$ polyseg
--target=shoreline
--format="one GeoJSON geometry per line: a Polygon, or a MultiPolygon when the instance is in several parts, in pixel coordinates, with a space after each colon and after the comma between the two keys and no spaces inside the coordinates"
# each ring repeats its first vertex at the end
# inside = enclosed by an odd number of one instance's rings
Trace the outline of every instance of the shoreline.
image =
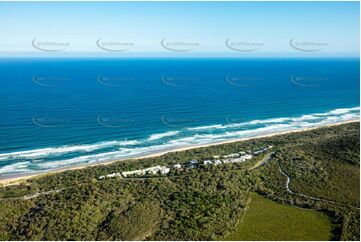
{"type": "Polygon", "coordinates": [[[281,135],[286,135],[286,134],[303,132],[317,129],[341,125],[349,123],[361,122],[359,118],[350,120],[334,123],[321,126],[299,129],[294,130],[282,131],[251,137],[242,138],[236,139],[232,139],[224,141],[217,142],[204,144],[186,146],[173,149],[169,149],[149,154],[144,154],[137,157],[133,157],[114,160],[109,161],[97,162],[93,164],[84,164],[76,166],[63,167],[61,168],[52,170],[35,172],[31,174],[16,175],[2,178],[0,176],[0,186],[17,185],[29,179],[34,178],[50,175],[67,171],[74,170],[84,169],[90,167],[100,166],[104,166],[109,165],[116,162],[128,160],[134,160],[150,158],[159,157],[165,154],[178,152],[205,147],[215,146],[225,144],[250,140],[254,139],[258,139],[281,135]]]}

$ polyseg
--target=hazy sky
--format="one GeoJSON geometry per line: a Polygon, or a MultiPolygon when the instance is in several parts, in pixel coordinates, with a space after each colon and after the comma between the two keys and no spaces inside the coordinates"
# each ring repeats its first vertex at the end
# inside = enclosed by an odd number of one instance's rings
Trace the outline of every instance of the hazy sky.
{"type": "Polygon", "coordinates": [[[131,3],[125,2],[55,2],[51,3],[41,2],[0,2],[0,56],[182,56],[339,56],[359,56],[359,2],[225,2],[221,3],[213,2],[135,2],[131,3]]]}

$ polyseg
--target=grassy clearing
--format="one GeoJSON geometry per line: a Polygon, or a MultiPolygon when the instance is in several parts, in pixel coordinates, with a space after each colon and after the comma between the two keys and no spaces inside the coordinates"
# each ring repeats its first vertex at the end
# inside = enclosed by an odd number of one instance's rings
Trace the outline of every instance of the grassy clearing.
{"type": "Polygon", "coordinates": [[[252,194],[252,199],[241,222],[235,230],[224,239],[227,240],[330,240],[331,236],[331,222],[326,214],[312,210],[298,208],[287,205],[279,204],[256,194],[252,194]]]}

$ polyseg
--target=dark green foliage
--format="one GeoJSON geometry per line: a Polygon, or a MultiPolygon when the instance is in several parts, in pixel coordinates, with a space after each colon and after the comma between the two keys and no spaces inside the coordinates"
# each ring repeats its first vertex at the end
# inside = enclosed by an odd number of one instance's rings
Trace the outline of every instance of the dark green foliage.
{"type": "Polygon", "coordinates": [[[153,202],[139,202],[124,212],[123,209],[117,209],[111,212],[103,225],[102,232],[101,230],[97,239],[102,240],[143,240],[153,234],[159,223],[162,213],[162,211],[159,205],[153,202]]]}
{"type": "Polygon", "coordinates": [[[25,215],[29,213],[30,209],[34,206],[33,202],[29,200],[29,201],[14,200],[11,200],[7,201],[1,201],[0,204],[0,240],[11,240],[13,237],[13,228],[17,227],[17,222],[20,217],[25,215]]]}
{"type": "Polygon", "coordinates": [[[303,132],[189,150],[181,152],[169,153],[160,157],[135,160],[122,161],[111,164],[64,172],[32,179],[25,184],[0,188],[0,240],[7,240],[221,240],[236,226],[252,190],[279,203],[291,204],[306,208],[314,208],[327,214],[333,222],[333,239],[355,240],[359,238],[359,140],[359,123],[353,123],[303,132]],[[159,165],[184,164],[194,158],[200,160],[207,159],[215,155],[227,154],[257,148],[273,144],[275,153],[271,161],[260,167],[251,171],[247,169],[255,164],[262,156],[257,157],[246,163],[214,166],[205,166],[180,172],[173,171],[167,176],[159,176],[136,179],[113,179],[97,180],[99,176],[110,173],[159,165]],[[291,177],[290,188],[297,194],[290,194],[285,190],[286,178],[279,170],[279,166],[291,177]],[[47,191],[53,191],[23,201],[24,195],[47,191]]]}
{"type": "Polygon", "coordinates": [[[341,240],[348,241],[359,241],[360,239],[359,229],[360,223],[360,211],[357,209],[350,211],[350,213],[344,217],[343,226],[343,233],[341,239],[341,240]]]}

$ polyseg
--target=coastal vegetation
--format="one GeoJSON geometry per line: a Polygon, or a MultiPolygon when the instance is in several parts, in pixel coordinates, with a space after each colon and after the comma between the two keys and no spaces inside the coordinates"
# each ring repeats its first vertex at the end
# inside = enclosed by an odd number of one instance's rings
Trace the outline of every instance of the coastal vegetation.
{"type": "Polygon", "coordinates": [[[244,215],[241,219],[235,231],[228,235],[225,239],[234,241],[241,240],[262,240],[278,240],[282,237],[282,240],[329,240],[331,237],[331,231],[332,225],[327,215],[323,213],[308,209],[304,209],[283,204],[279,204],[256,194],[252,194],[248,206],[244,215]]]}
{"type": "Polygon", "coordinates": [[[359,159],[360,132],[358,122],[313,130],[187,150],[150,158],[124,161],[77,170],[73,170],[30,179],[19,185],[0,187],[0,240],[218,240],[229,239],[250,240],[254,239],[293,240],[359,240],[359,159]],[[172,170],[165,175],[159,174],[125,178],[118,177],[102,179],[98,177],[108,174],[140,169],[155,166],[171,166],[178,164],[185,166],[193,159],[204,160],[220,155],[224,155],[273,145],[271,159],[264,163],[258,162],[270,153],[266,153],[244,162],[209,166],[201,165],[196,169],[172,170]],[[259,232],[258,238],[253,232],[256,228],[259,232]]]}

